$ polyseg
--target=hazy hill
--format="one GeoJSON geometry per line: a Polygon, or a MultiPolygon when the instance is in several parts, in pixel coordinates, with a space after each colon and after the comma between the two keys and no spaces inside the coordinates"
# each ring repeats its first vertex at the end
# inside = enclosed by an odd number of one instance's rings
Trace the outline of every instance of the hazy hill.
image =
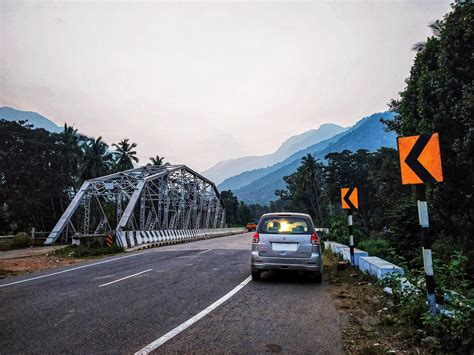
{"type": "Polygon", "coordinates": [[[239,174],[245,171],[267,167],[286,159],[294,153],[309,146],[329,138],[345,130],[343,127],[333,124],[323,124],[317,129],[313,129],[300,134],[293,136],[288,139],[273,153],[261,156],[247,156],[220,162],[202,173],[206,177],[218,184],[228,178],[239,174]]]}
{"type": "Polygon", "coordinates": [[[384,112],[382,113],[376,113],[362,119],[350,129],[332,138],[306,148],[297,152],[281,162],[265,169],[259,169],[255,171],[246,172],[223,182],[219,187],[221,191],[228,188],[233,189],[238,198],[248,203],[256,203],[265,204],[272,200],[276,200],[275,190],[285,188],[283,177],[289,175],[295,171],[300,164],[301,158],[308,153],[314,154],[316,158],[323,160],[328,153],[346,150],[355,151],[359,149],[366,149],[370,151],[374,151],[381,147],[396,147],[396,137],[394,132],[384,132],[384,126],[380,121],[380,117],[391,118],[395,115],[391,112],[384,112]],[[250,183],[242,185],[247,178],[250,183]],[[239,186],[233,188],[230,186],[239,186]]]}
{"type": "Polygon", "coordinates": [[[0,119],[4,119],[8,121],[15,121],[28,120],[28,123],[33,125],[36,128],[43,128],[48,131],[57,133],[64,130],[49,119],[35,112],[23,111],[8,107],[0,107],[0,119]]]}

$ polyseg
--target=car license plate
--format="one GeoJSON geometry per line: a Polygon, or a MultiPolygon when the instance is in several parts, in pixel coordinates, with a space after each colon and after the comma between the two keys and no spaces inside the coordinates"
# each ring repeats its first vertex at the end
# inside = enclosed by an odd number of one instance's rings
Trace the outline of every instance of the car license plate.
{"type": "Polygon", "coordinates": [[[275,251],[297,251],[297,248],[298,244],[296,243],[272,243],[272,249],[275,251]]]}

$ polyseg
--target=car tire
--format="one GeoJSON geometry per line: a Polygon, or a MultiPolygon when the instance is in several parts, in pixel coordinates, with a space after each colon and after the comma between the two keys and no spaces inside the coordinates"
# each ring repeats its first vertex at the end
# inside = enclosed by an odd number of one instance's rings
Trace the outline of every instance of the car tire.
{"type": "Polygon", "coordinates": [[[253,271],[251,272],[252,280],[256,281],[260,281],[261,279],[261,271],[253,271]]]}

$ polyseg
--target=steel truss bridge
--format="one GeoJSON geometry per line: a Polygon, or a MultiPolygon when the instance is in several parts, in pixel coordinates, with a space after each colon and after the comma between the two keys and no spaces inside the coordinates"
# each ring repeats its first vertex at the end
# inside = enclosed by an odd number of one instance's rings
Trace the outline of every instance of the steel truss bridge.
{"type": "MultiPolygon", "coordinates": [[[[219,229],[221,235],[225,230],[225,208],[214,183],[184,165],[174,165],[166,164],[161,166],[149,165],[85,181],[49,235],[45,243],[49,245],[55,242],[59,237],[67,239],[78,233],[88,236],[114,232],[120,235],[129,234],[134,231],[144,236],[161,233],[180,235],[185,231],[199,231],[199,233],[189,233],[189,235],[206,236],[206,230],[211,237],[219,229]]],[[[125,246],[125,238],[117,238],[118,244],[125,246]]]]}

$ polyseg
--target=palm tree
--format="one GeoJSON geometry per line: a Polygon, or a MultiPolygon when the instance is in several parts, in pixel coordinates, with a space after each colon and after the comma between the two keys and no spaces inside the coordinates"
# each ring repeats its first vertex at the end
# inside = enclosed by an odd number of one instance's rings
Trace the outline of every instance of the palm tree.
{"type": "Polygon", "coordinates": [[[84,152],[81,148],[81,141],[83,138],[73,126],[68,126],[65,122],[64,126],[64,130],[59,134],[59,141],[62,147],[64,159],[63,158],[62,164],[69,166],[72,173],[71,177],[74,184],[73,189],[78,187],[80,178],[81,165],[83,161],[84,155],[83,157],[84,152]]]}
{"type": "Polygon", "coordinates": [[[150,159],[152,163],[152,165],[156,166],[160,166],[163,165],[163,160],[164,162],[165,157],[161,157],[158,155],[155,156],[157,157],[150,157],[150,159]]]}
{"type": "Polygon", "coordinates": [[[63,131],[60,133],[63,139],[63,141],[75,141],[77,142],[79,138],[78,132],[77,128],[76,130],[73,126],[68,126],[65,122],[63,131]]]}
{"type": "MultiPolygon", "coordinates": [[[[322,216],[319,198],[319,192],[320,190],[318,178],[318,172],[319,168],[318,163],[312,155],[308,153],[307,155],[302,158],[302,162],[301,169],[303,184],[305,185],[310,184],[310,189],[314,193],[316,200],[316,208],[319,218],[322,218],[322,216]]],[[[313,199],[310,192],[309,199],[314,211],[313,199]]]]}
{"type": "Polygon", "coordinates": [[[140,160],[136,156],[137,152],[132,149],[137,147],[137,143],[129,143],[129,139],[124,139],[116,144],[114,142],[113,146],[115,149],[114,155],[116,164],[116,170],[121,171],[131,169],[134,167],[132,161],[137,162],[140,160]]]}
{"type": "Polygon", "coordinates": [[[83,143],[81,147],[84,153],[84,162],[82,172],[80,176],[82,180],[86,180],[107,174],[111,171],[113,160],[113,156],[109,151],[108,146],[102,139],[102,137],[98,137],[97,139],[89,138],[83,143]]]}
{"type": "MultiPolygon", "coordinates": [[[[434,38],[439,38],[444,28],[444,25],[442,21],[438,20],[436,20],[428,25],[428,27],[432,30],[434,38]]],[[[416,51],[417,52],[423,51],[426,47],[427,42],[423,41],[419,42],[418,42],[413,45],[412,50],[416,51]]]]}

